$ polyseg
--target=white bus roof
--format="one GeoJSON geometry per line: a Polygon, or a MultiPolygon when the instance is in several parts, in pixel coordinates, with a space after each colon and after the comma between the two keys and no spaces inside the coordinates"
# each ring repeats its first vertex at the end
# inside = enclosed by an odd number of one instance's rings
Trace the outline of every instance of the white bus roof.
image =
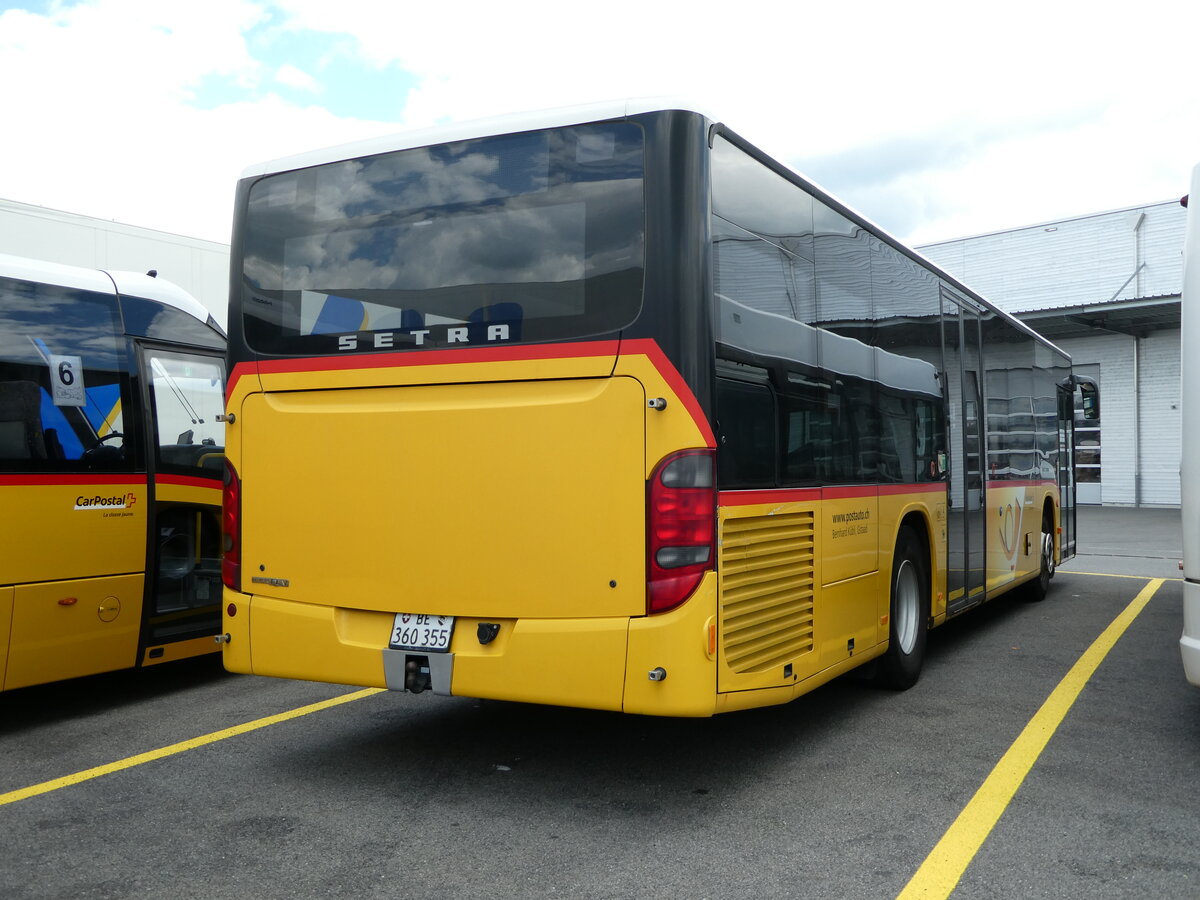
{"type": "Polygon", "coordinates": [[[121,294],[155,301],[182,311],[208,325],[211,317],[206,307],[181,288],[168,281],[140,273],[92,269],[8,255],[0,253],[0,276],[33,282],[109,294],[114,294],[114,288],[121,294]]]}
{"type": "Polygon", "coordinates": [[[603,102],[560,108],[509,114],[488,118],[417,129],[309,151],[249,166],[242,173],[242,178],[255,177],[389,152],[495,135],[507,134],[621,118],[641,113],[674,109],[696,112],[716,121],[696,104],[659,98],[644,98],[603,102]]]}

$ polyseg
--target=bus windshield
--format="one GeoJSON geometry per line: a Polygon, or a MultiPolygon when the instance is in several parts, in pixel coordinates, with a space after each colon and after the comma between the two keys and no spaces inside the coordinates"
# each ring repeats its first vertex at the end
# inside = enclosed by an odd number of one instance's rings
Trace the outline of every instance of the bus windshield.
{"type": "Polygon", "coordinates": [[[249,195],[243,275],[243,305],[247,342],[256,350],[280,355],[572,339],[616,331],[629,324],[640,311],[644,252],[642,131],[636,124],[616,122],[523,133],[406,150],[274,175],[255,183],[249,195]]]}

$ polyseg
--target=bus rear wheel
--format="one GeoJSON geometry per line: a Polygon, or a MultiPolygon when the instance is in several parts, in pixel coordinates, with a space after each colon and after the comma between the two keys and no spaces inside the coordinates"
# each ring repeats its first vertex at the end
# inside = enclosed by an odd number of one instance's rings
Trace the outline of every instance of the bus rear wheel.
{"type": "Polygon", "coordinates": [[[1055,569],[1053,523],[1048,513],[1042,519],[1039,546],[1039,572],[1037,578],[1029,582],[1026,591],[1026,598],[1033,602],[1039,602],[1046,597],[1055,569]]]}
{"type": "Polygon", "coordinates": [[[906,527],[899,534],[893,560],[890,591],[889,646],[877,670],[877,680],[881,685],[898,690],[908,689],[918,680],[923,663],[926,648],[929,602],[929,580],[927,555],[923,550],[922,543],[913,531],[906,527]]]}

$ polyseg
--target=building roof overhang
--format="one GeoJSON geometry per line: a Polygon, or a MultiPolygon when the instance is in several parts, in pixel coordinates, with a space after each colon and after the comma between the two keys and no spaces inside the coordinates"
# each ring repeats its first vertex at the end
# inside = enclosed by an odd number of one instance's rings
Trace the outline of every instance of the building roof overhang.
{"type": "Polygon", "coordinates": [[[1142,338],[1155,331],[1180,328],[1180,294],[1112,301],[1050,309],[1030,310],[1013,314],[1042,335],[1055,342],[1068,338],[1094,336],[1099,333],[1113,333],[1142,338]]]}

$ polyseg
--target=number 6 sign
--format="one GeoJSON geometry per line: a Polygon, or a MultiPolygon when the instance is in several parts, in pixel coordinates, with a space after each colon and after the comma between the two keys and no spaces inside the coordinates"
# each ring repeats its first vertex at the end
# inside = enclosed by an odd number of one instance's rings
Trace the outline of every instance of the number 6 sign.
{"type": "Polygon", "coordinates": [[[82,358],[78,356],[52,355],[49,358],[53,401],[56,406],[82,407],[86,405],[82,358]]]}

